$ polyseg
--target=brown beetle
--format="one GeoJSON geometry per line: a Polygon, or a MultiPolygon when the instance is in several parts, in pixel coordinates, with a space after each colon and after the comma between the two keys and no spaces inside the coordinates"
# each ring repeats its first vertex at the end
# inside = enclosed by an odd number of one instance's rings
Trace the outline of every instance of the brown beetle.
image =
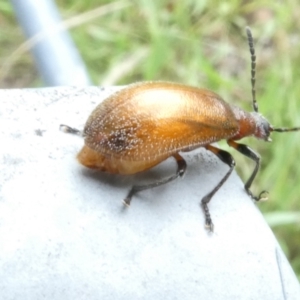
{"type": "Polygon", "coordinates": [[[269,134],[274,131],[278,132],[299,131],[300,127],[292,128],[274,128],[264,117],[259,114],[255,94],[255,54],[252,35],[250,29],[246,28],[251,56],[251,75],[253,106],[254,112],[247,112],[235,106],[226,103],[220,96],[209,90],[168,82],[144,82],[132,84],[110,96],[95,108],[86,122],[83,132],[65,125],[61,125],[62,130],[69,132],[84,135],[85,144],[77,157],[80,163],[87,167],[110,173],[127,174],[133,174],[147,170],[151,168],[172,156],[176,159],[178,168],[176,174],[162,180],[146,185],[134,185],[123,202],[129,206],[133,195],[142,190],[159,186],[182,176],[186,170],[186,162],[179,153],[203,147],[212,152],[230,167],[219,183],[200,201],[205,214],[205,223],[209,230],[213,231],[213,225],[208,208],[208,204],[212,197],[220,188],[231,174],[235,166],[235,161],[229,153],[210,144],[225,139],[229,145],[256,162],[255,167],[250,177],[245,184],[245,191],[256,201],[266,198],[268,192],[262,191],[257,198],[250,191],[251,185],[258,171],[261,157],[246,145],[235,142],[243,137],[252,136],[270,142],[269,134]]]}

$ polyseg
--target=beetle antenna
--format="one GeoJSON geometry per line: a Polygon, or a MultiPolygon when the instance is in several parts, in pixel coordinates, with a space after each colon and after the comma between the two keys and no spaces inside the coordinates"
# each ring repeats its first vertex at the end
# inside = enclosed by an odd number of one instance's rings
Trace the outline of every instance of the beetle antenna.
{"type": "Polygon", "coordinates": [[[255,83],[256,65],[256,58],[254,44],[252,33],[250,27],[247,26],[246,29],[247,36],[248,40],[249,48],[251,56],[251,82],[252,94],[253,108],[255,112],[258,112],[258,107],[256,99],[255,83]]]}
{"type": "Polygon", "coordinates": [[[300,127],[296,127],[292,128],[273,128],[272,131],[279,132],[287,132],[296,131],[300,131],[300,127]]]}

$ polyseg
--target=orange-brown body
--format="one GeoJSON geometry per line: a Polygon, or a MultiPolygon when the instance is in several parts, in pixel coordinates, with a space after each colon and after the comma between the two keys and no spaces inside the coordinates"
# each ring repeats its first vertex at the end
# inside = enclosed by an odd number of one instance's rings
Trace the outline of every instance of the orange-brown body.
{"type": "Polygon", "coordinates": [[[79,162],[88,167],[111,173],[132,174],[146,170],[156,165],[171,156],[181,151],[188,151],[223,139],[234,140],[250,135],[265,139],[263,129],[265,125],[255,113],[249,113],[227,103],[218,95],[208,90],[169,82],[143,82],[133,84],[113,94],[96,107],[87,120],[83,133],[85,140],[85,145],[78,155],[79,162]]]}

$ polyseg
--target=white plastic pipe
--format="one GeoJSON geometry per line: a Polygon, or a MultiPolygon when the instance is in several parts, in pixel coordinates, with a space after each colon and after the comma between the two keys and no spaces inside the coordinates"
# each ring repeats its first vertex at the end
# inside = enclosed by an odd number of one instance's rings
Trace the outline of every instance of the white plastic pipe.
{"type": "Polygon", "coordinates": [[[11,0],[19,22],[24,31],[27,38],[36,38],[32,50],[38,70],[42,77],[46,86],[73,85],[90,85],[90,80],[84,64],[76,47],[67,31],[60,29],[60,25],[61,19],[54,2],[50,0],[11,0]]]}

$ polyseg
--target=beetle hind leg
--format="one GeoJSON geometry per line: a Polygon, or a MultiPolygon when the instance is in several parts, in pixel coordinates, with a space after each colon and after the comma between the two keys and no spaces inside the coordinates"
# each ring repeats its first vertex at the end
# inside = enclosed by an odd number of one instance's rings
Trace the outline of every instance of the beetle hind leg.
{"type": "Polygon", "coordinates": [[[160,186],[167,183],[172,181],[178,178],[178,177],[182,177],[185,173],[187,165],[185,161],[182,156],[177,153],[178,154],[176,154],[172,156],[176,159],[177,165],[177,170],[175,174],[171,176],[166,178],[149,184],[141,185],[134,185],[129,192],[126,197],[123,201],[126,206],[129,206],[131,202],[132,198],[136,193],[141,191],[144,190],[160,186]]]}
{"type": "Polygon", "coordinates": [[[81,136],[83,135],[82,131],[79,130],[75,128],[73,128],[67,125],[61,124],[59,128],[62,132],[69,133],[81,136]]]}

